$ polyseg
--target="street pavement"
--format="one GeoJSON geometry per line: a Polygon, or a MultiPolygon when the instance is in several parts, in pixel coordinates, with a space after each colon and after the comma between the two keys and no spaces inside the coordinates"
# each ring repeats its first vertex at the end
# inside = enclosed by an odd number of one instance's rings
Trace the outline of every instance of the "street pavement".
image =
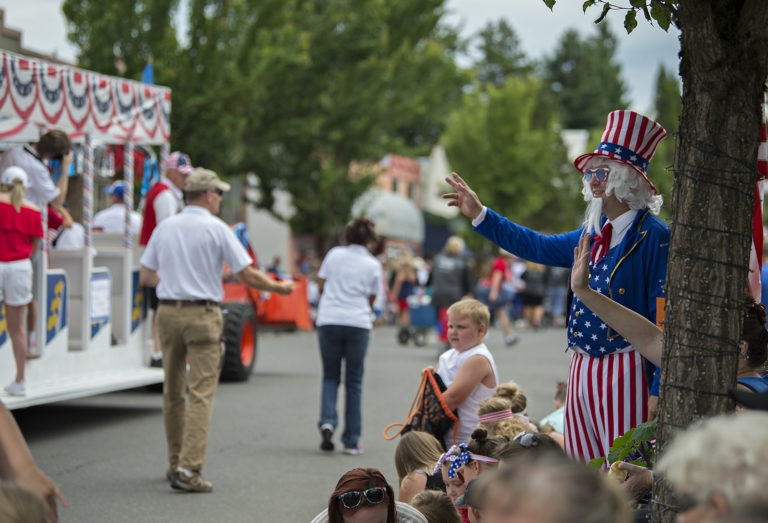
{"type": "MultiPolygon", "coordinates": [[[[397,479],[393,458],[396,441],[385,441],[381,435],[386,424],[404,421],[418,384],[421,369],[436,362],[439,344],[435,341],[424,347],[398,346],[394,327],[384,327],[373,330],[364,379],[363,455],[324,454],[318,450],[319,436],[317,429],[321,373],[315,332],[261,333],[255,373],[247,383],[222,383],[217,393],[210,433],[204,477],[214,483],[213,494],[190,494],[173,491],[164,477],[167,459],[159,393],[145,390],[126,391],[13,412],[40,467],[54,479],[69,500],[69,507],[60,510],[61,522],[307,522],[325,507],[340,475],[355,467],[378,467],[397,491],[397,479]]],[[[528,397],[528,413],[536,420],[551,411],[556,382],[567,378],[568,356],[564,353],[565,335],[563,328],[520,333],[521,342],[511,348],[505,347],[499,329],[491,329],[487,342],[496,360],[501,380],[517,380],[528,397]]],[[[339,410],[343,420],[343,391],[339,393],[339,410]]]]}

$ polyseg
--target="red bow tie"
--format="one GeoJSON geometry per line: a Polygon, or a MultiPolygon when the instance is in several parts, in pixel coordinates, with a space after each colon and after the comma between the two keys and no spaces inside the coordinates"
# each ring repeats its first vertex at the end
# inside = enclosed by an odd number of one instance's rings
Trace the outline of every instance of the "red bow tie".
{"type": "Polygon", "coordinates": [[[592,249],[591,256],[591,263],[595,263],[599,262],[610,248],[612,232],[612,224],[608,221],[603,227],[601,233],[595,237],[595,242],[592,249]]]}

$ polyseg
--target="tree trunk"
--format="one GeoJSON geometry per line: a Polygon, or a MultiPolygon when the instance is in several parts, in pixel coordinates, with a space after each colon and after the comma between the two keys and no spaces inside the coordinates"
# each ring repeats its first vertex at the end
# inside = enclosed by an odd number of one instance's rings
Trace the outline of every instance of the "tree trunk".
{"type": "MultiPolygon", "coordinates": [[[[679,0],[677,23],[681,31],[680,73],[683,80],[683,98],[673,194],[674,204],[667,283],[664,348],[657,442],[661,453],[674,434],[696,420],[730,410],[734,406],[726,391],[735,385],[738,349],[747,284],[757,154],[760,133],[762,93],[768,67],[768,7],[764,0],[679,0]]],[[[674,519],[673,497],[665,485],[658,481],[654,486],[654,520],[668,522],[674,519]]]]}

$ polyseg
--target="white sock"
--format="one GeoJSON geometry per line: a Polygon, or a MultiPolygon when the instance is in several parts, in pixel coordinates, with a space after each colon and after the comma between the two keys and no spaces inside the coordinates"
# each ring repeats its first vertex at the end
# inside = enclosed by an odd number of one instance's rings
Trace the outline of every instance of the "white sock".
{"type": "Polygon", "coordinates": [[[182,467],[178,467],[177,470],[184,473],[184,474],[188,476],[192,476],[193,474],[193,472],[187,469],[182,467]]]}

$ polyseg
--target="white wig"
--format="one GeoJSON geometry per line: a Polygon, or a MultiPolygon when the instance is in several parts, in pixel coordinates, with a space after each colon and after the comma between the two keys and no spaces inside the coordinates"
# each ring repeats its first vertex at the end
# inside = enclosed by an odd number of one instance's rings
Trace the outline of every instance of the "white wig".
{"type": "Polygon", "coordinates": [[[713,417],[691,427],[678,435],[672,442],[659,460],[656,470],[663,474],[678,492],[692,496],[700,504],[706,504],[714,494],[721,494],[732,512],[747,509],[766,508],[768,504],[765,494],[768,480],[768,412],[748,411],[713,417]]]}
{"type": "MultiPolygon", "coordinates": [[[[606,195],[614,194],[619,201],[627,204],[633,210],[640,210],[648,207],[654,214],[658,214],[663,202],[663,196],[654,193],[649,184],[634,169],[619,161],[599,157],[590,159],[585,168],[592,168],[597,165],[608,165],[611,170],[606,187],[606,195]]],[[[593,198],[589,183],[584,180],[582,192],[584,200],[588,202],[583,224],[587,232],[594,233],[599,233],[601,229],[600,221],[602,214],[602,198],[593,198]]]]}

